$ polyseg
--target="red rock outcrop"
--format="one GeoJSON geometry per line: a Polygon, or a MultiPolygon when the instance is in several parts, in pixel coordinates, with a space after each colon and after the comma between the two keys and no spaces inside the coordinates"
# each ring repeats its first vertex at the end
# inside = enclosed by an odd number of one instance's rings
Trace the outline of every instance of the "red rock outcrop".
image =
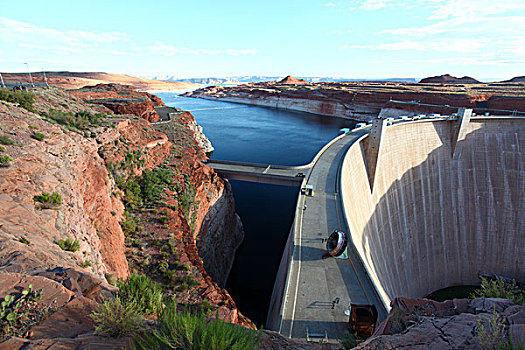
{"type": "Polygon", "coordinates": [[[299,79],[289,75],[287,76],[278,82],[280,84],[308,84],[308,82],[307,81],[303,79],[299,79]]]}
{"type": "Polygon", "coordinates": [[[96,84],[98,85],[84,87],[80,89],[70,91],[71,94],[89,103],[99,104],[105,106],[116,114],[129,114],[134,115],[151,122],[155,122],[159,121],[159,116],[155,110],[155,107],[164,106],[164,103],[157,96],[144,92],[138,92],[132,86],[116,84],[96,84]]]}
{"type": "Polygon", "coordinates": [[[382,322],[372,337],[360,345],[355,349],[397,349],[401,348],[420,349],[482,349],[476,333],[479,318],[487,329],[489,320],[496,311],[505,326],[504,342],[512,340],[514,344],[523,344],[525,340],[525,305],[515,305],[512,301],[503,299],[487,299],[483,298],[471,299],[456,299],[443,302],[438,302],[426,299],[414,299],[399,297],[392,301],[392,309],[386,320],[382,322]]]}

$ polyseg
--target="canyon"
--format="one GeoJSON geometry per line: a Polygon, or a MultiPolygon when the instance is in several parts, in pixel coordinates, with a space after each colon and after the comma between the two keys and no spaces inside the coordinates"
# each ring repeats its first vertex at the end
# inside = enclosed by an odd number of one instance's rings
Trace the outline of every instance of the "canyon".
{"type": "Polygon", "coordinates": [[[255,83],[234,86],[210,86],[185,93],[184,96],[210,99],[307,112],[328,116],[349,118],[366,121],[373,119],[385,109],[389,109],[387,116],[412,115],[433,113],[448,114],[453,113],[460,107],[479,109],[480,113],[491,112],[491,114],[509,114],[514,111],[525,112],[525,101],[524,86],[522,82],[510,83],[464,84],[458,83],[450,84],[428,83],[359,82],[309,83],[289,76],[280,81],[255,83]]]}
{"type": "MultiPolygon", "coordinates": [[[[19,348],[30,344],[34,348],[47,348],[52,345],[68,347],[105,345],[101,348],[113,348],[123,340],[110,341],[95,335],[92,320],[87,317],[100,301],[114,293],[115,279],[127,277],[132,272],[156,270],[156,261],[160,262],[161,248],[152,241],[169,243],[184,271],[176,271],[176,281],[192,280],[186,289],[175,293],[181,303],[199,305],[204,299],[219,308],[219,318],[252,327],[251,322],[240,313],[226,290],[222,289],[237,248],[243,237],[242,225],[234,210],[233,199],[229,185],[199,160],[207,158],[192,128],[195,122],[190,113],[182,114],[170,124],[177,127],[165,132],[156,130],[139,108],[136,114],[114,114],[101,105],[88,104],[58,87],[31,90],[35,97],[34,110],[30,111],[10,102],[0,101],[1,134],[13,141],[3,149],[13,159],[9,166],[0,168],[0,271],[2,275],[0,290],[2,296],[29,286],[42,290],[41,308],[49,308],[49,316],[42,323],[29,328],[24,339],[10,337],[3,339],[0,348],[19,348]],[[167,192],[167,198],[154,209],[134,213],[143,230],[126,234],[121,226],[128,216],[121,180],[137,177],[160,166],[176,169],[173,180],[177,190],[167,192]],[[98,114],[102,109],[108,113],[104,123],[77,132],[56,121],[68,113],[98,114]],[[33,198],[45,192],[61,195],[61,205],[48,209],[40,206],[33,198]],[[75,251],[64,250],[58,243],[67,239],[79,243],[75,251]],[[145,251],[150,258],[151,265],[144,264],[145,251]],[[163,214],[166,218],[167,224],[157,224],[163,214]],[[68,331],[63,333],[55,324],[62,324],[68,331]],[[41,141],[34,138],[37,132],[45,136],[41,141]],[[185,206],[181,198],[190,203],[185,206]],[[134,242],[143,241],[139,247],[134,242]]],[[[78,96],[84,97],[85,91],[77,91],[78,96]]],[[[114,90],[110,98],[116,98],[114,90]]],[[[169,263],[175,263],[170,256],[169,263]]]]}
{"type": "MultiPolygon", "coordinates": [[[[70,91],[55,87],[31,89],[35,97],[34,110],[30,111],[14,103],[0,101],[0,134],[10,138],[14,144],[2,146],[13,161],[0,169],[0,297],[30,288],[41,289],[43,297],[39,304],[45,317],[19,335],[0,339],[0,349],[93,348],[107,349],[129,346],[131,339],[104,338],[95,333],[93,321],[87,316],[102,301],[115,293],[114,280],[135,273],[145,274],[174,288],[169,292],[179,303],[198,308],[206,301],[218,309],[219,318],[253,329],[254,324],[238,310],[234,301],[224,287],[235,253],[243,238],[242,224],[235,210],[230,185],[202,162],[211,145],[190,113],[176,110],[169,114],[171,120],[159,122],[159,108],[166,108],[156,96],[113,84],[103,84],[70,91]],[[126,195],[128,182],[156,169],[172,169],[171,185],[165,189],[166,196],[149,207],[131,209],[126,195]],[[105,114],[104,122],[79,130],[68,128],[56,120],[60,113],[105,114]],[[44,192],[61,193],[62,201],[60,207],[42,208],[33,198],[44,192]],[[68,238],[79,243],[78,251],[63,250],[58,242],[68,238]],[[159,274],[160,263],[166,263],[173,275],[159,274]],[[137,227],[130,231],[124,224],[131,219],[137,227]],[[35,138],[37,132],[46,135],[41,141],[35,138]]],[[[391,313],[372,338],[360,345],[360,349],[439,346],[443,347],[478,346],[474,334],[479,316],[488,317],[494,306],[503,315],[509,337],[520,341],[524,330],[524,308],[506,301],[488,299],[456,300],[442,304],[423,299],[399,299],[397,295],[420,296],[442,286],[435,283],[441,270],[422,272],[417,263],[409,264],[396,281],[391,277],[397,274],[379,263],[379,246],[368,222],[373,222],[383,236],[390,219],[381,217],[384,211],[410,207],[399,203],[399,197],[388,192],[402,193],[406,186],[412,194],[418,190],[385,175],[386,169],[409,173],[411,186],[419,173],[406,171],[412,162],[403,157],[396,167],[388,162],[404,144],[396,144],[393,140],[425,138],[427,147],[411,147],[420,164],[437,163],[440,177],[446,167],[446,156],[451,153],[450,139],[451,125],[414,123],[389,129],[389,140],[379,170],[389,184],[378,184],[373,195],[360,192],[368,188],[368,178],[360,160],[368,141],[361,141],[349,150],[343,164],[344,203],[352,226],[353,238],[376,284],[381,285],[384,302],[402,311],[409,328],[393,331],[397,316],[391,313]],[[378,200],[379,213],[370,209],[384,191],[387,198],[378,200]],[[429,277],[411,285],[412,277],[421,275],[429,277]],[[361,184],[349,179],[350,175],[362,180],[361,184]],[[372,245],[376,255],[366,255],[372,245]]],[[[520,123],[505,119],[499,127],[488,127],[489,137],[482,132],[481,120],[470,123],[468,142],[457,144],[464,154],[475,154],[469,142],[490,137],[495,152],[506,155],[503,163],[512,169],[511,177],[519,176],[521,161],[511,143],[503,141],[514,135],[521,141],[520,123]]],[[[261,340],[261,349],[342,349],[340,344],[313,344],[264,330],[261,340]]],[[[520,225],[516,218],[523,209],[512,194],[506,193],[509,181],[505,172],[495,172],[486,178],[488,187],[481,183],[474,188],[481,194],[486,186],[498,198],[507,198],[517,214],[506,227],[520,225]],[[505,186],[498,186],[496,178],[501,178],[505,186]]],[[[306,91],[320,100],[307,106],[314,113],[327,92],[319,94],[306,82],[290,77],[274,86],[285,86],[292,91],[306,91]]],[[[443,265],[447,284],[467,281],[473,284],[474,266],[462,271],[445,261],[443,265]]],[[[394,241],[389,265],[396,266],[396,260],[421,260],[422,246],[411,247],[408,255],[400,251],[403,241],[394,241]]],[[[469,174],[456,159],[453,163],[460,175],[446,177],[447,183],[433,182],[426,198],[437,200],[433,193],[444,192],[442,186],[469,174]]],[[[480,205],[472,215],[502,220],[510,217],[491,214],[494,210],[480,205]]],[[[444,209],[442,226],[458,220],[451,204],[444,209]]],[[[505,262],[497,273],[523,277],[512,263],[505,262]]],[[[459,256],[458,251],[443,256],[437,237],[432,236],[436,253],[425,259],[459,256]]],[[[383,83],[377,96],[369,99],[368,113],[384,98],[383,83]]],[[[487,250],[492,259],[480,264],[497,271],[499,265],[492,262],[499,253],[487,250]]],[[[467,225],[459,229],[470,233],[471,242],[476,231],[467,225]]],[[[505,97],[522,103],[518,92],[505,97]]],[[[420,221],[414,221],[413,233],[422,228],[420,221]]],[[[401,215],[391,225],[402,227],[401,215]]],[[[222,95],[222,87],[207,88],[222,95]]],[[[489,170],[480,165],[478,169],[488,174],[489,170]]],[[[517,243],[516,254],[523,256],[517,243]]],[[[415,217],[425,216],[415,210],[415,217]]]]}

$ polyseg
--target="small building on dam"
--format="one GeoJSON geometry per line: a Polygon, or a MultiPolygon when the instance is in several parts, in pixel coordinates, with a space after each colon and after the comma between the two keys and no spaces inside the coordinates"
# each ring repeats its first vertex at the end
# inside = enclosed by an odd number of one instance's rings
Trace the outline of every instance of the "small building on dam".
{"type": "Polygon", "coordinates": [[[525,117],[490,117],[470,118],[466,116],[457,120],[422,120],[389,125],[379,119],[373,124],[371,134],[362,137],[348,148],[341,166],[340,188],[344,210],[351,238],[372,281],[386,307],[395,296],[422,297],[447,286],[479,284],[478,274],[500,274],[525,283],[525,117]]]}

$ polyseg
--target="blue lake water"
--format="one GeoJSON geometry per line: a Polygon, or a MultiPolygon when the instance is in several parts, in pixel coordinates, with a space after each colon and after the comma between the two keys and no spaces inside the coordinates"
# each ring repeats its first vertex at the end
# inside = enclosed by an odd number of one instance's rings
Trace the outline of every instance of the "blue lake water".
{"type": "MultiPolygon", "coordinates": [[[[355,121],[316,115],[307,113],[286,111],[277,109],[182,97],[172,93],[157,93],[166,105],[180,108],[191,112],[215,148],[212,159],[243,161],[268,164],[295,165],[308,163],[325,144],[340,133],[338,129],[355,126],[355,121]]],[[[244,225],[245,239],[238,251],[226,288],[232,296],[241,312],[250,318],[259,326],[265,324],[274,281],[287,237],[292,223],[298,191],[296,187],[263,184],[231,180],[231,184],[236,204],[236,209],[244,225]]]]}

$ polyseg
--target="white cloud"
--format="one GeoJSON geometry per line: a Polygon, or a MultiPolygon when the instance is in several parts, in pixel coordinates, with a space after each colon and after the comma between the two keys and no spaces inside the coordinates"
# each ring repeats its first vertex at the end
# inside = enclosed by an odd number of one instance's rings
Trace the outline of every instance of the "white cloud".
{"type": "Polygon", "coordinates": [[[258,52],[254,49],[225,49],[215,50],[203,48],[194,49],[190,48],[181,48],[156,41],[154,46],[140,47],[132,47],[131,42],[131,37],[125,33],[115,32],[103,32],[74,30],[62,31],[41,27],[28,23],[13,20],[0,16],[0,42],[5,41],[25,49],[45,52],[57,55],[69,55],[90,52],[94,54],[106,54],[118,56],[147,56],[153,53],[157,55],[170,56],[178,54],[207,55],[226,55],[233,56],[250,55],[258,52]]]}
{"type": "Polygon", "coordinates": [[[377,10],[382,8],[387,7],[392,5],[392,0],[363,0],[360,5],[359,8],[366,10],[377,10]]]}
{"type": "Polygon", "coordinates": [[[510,11],[525,10],[525,1],[521,0],[442,0],[433,2],[440,3],[429,18],[430,19],[462,18],[469,19],[474,19],[481,16],[492,15],[498,14],[510,11]]]}
{"type": "Polygon", "coordinates": [[[337,5],[335,3],[331,2],[327,3],[326,2],[325,6],[330,7],[334,7],[337,5]]]}
{"type": "Polygon", "coordinates": [[[182,48],[166,44],[160,41],[156,41],[155,45],[139,49],[139,50],[152,51],[164,56],[172,56],[177,54],[210,55],[217,55],[222,54],[234,56],[249,55],[255,54],[259,51],[255,49],[222,49],[218,50],[206,49],[198,49],[182,48]]]}
{"type": "Polygon", "coordinates": [[[352,30],[333,30],[331,31],[326,33],[326,35],[343,35],[352,33],[352,30]]]}
{"type": "Polygon", "coordinates": [[[108,43],[114,43],[120,41],[127,41],[131,38],[127,34],[118,32],[89,32],[78,30],[61,31],[37,26],[32,24],[19,21],[12,20],[4,17],[0,17],[0,38],[10,41],[25,42],[29,43],[47,41],[56,44],[62,43],[74,46],[85,46],[108,43]]]}
{"type": "Polygon", "coordinates": [[[378,50],[409,50],[424,51],[447,52],[456,52],[461,53],[466,51],[471,52],[479,51],[487,46],[488,40],[484,39],[441,39],[443,40],[427,41],[409,41],[405,40],[400,42],[383,44],[377,47],[378,50]]]}
{"type": "Polygon", "coordinates": [[[467,51],[471,53],[474,52],[478,52],[487,46],[489,40],[483,39],[442,39],[444,40],[426,41],[403,40],[397,42],[380,44],[378,45],[349,45],[342,47],[346,49],[364,49],[390,51],[419,51],[448,52],[456,52],[461,53],[467,51]]]}

